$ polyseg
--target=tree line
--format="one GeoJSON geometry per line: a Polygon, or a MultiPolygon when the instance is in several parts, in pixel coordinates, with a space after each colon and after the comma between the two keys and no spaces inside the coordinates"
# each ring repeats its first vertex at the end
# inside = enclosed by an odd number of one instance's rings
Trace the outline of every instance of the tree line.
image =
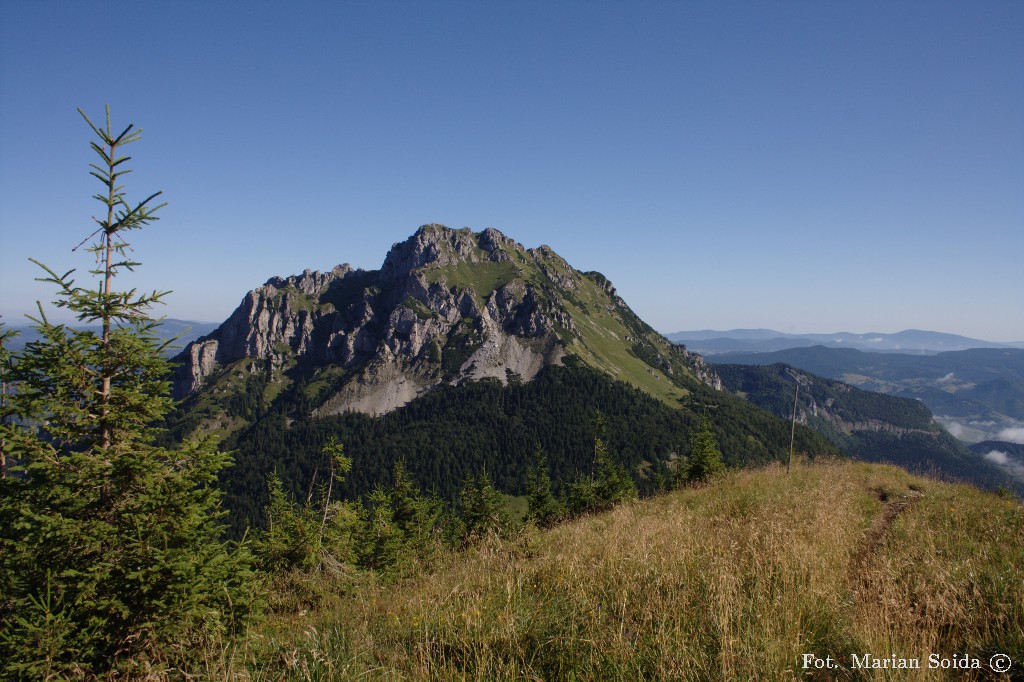
{"type": "MultiPolygon", "coordinates": [[[[728,466],[751,466],[783,458],[789,449],[789,426],[735,397],[701,387],[692,388],[684,409],[674,408],[600,372],[571,361],[565,366],[548,366],[530,382],[504,385],[493,379],[440,387],[406,406],[379,418],[356,413],[313,418],[308,387],[317,377],[300,377],[269,404],[261,403],[266,380],[259,373],[246,378],[245,391],[249,397],[232,396],[233,404],[260,405],[257,417],[226,439],[222,446],[235,452],[234,465],[221,474],[232,537],[239,538],[249,528],[263,527],[267,521],[263,511],[269,500],[265,477],[275,472],[287,493],[302,497],[318,464],[323,446],[333,438],[343,443],[354,464],[351,473],[333,489],[338,499],[359,500],[390,480],[397,461],[429,491],[448,504],[455,504],[464,482],[485,472],[501,492],[520,497],[526,493],[527,476],[536,451],[541,449],[548,459],[553,489],[561,495],[578,476],[593,474],[593,443],[597,412],[605,417],[603,441],[629,473],[641,497],[671,488],[677,466],[690,456],[691,435],[706,417],[728,466]]],[[[812,429],[797,428],[796,450],[809,453],[836,454],[838,450],[812,429]]],[[[187,402],[170,420],[170,443],[194,428],[197,418],[187,402]]]]}

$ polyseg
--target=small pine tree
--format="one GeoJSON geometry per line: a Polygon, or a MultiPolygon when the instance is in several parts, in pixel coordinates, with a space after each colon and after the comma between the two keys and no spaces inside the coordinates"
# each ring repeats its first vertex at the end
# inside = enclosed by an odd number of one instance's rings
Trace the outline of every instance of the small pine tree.
{"type": "Polygon", "coordinates": [[[699,483],[707,481],[716,474],[724,470],[721,454],[708,415],[703,415],[697,428],[691,433],[690,446],[690,456],[686,467],[681,469],[686,483],[699,483]]]}
{"type": "Polygon", "coordinates": [[[535,454],[534,462],[528,471],[526,481],[527,501],[528,505],[527,518],[535,523],[539,528],[548,528],[558,523],[565,515],[564,507],[552,492],[552,486],[546,457],[539,447],[535,454]]]}
{"type": "Polygon", "coordinates": [[[130,205],[119,182],[127,171],[122,147],[139,139],[140,132],[130,125],[118,134],[110,126],[109,111],[103,129],[81,114],[99,139],[91,145],[101,161],[91,167],[105,189],[94,197],[104,206],[90,251],[96,256],[98,286],[79,287],[70,272],[60,275],[42,265],[46,281],[57,287],[55,306],[73,313],[81,323],[99,327],[75,329],[50,322],[40,304],[35,324],[41,339],[27,343],[22,352],[3,358],[4,377],[16,387],[5,401],[0,429],[9,475],[0,481],[0,588],[0,678],[100,677],[113,671],[134,675],[162,660],[184,658],[194,637],[221,636],[248,611],[248,555],[222,544],[217,474],[230,460],[211,440],[191,441],[173,450],[156,446],[154,427],[172,407],[167,379],[169,371],[150,311],[166,294],[115,290],[115,277],[140,265],[129,258],[125,234],[155,222],[159,192],[130,205]]]}
{"type": "Polygon", "coordinates": [[[416,482],[406,470],[404,462],[397,461],[393,470],[393,485],[389,495],[392,512],[392,519],[403,535],[405,542],[412,551],[419,554],[425,552],[433,542],[435,530],[441,514],[441,505],[436,499],[421,492],[416,482]]]}
{"type": "Polygon", "coordinates": [[[492,484],[487,473],[483,472],[479,477],[466,479],[460,494],[460,500],[463,540],[463,544],[471,544],[491,534],[503,535],[509,530],[510,522],[507,506],[499,491],[492,484]]]}
{"type": "Polygon", "coordinates": [[[567,510],[567,515],[573,517],[579,516],[600,510],[603,506],[599,500],[597,492],[597,480],[591,475],[584,475],[569,483],[566,491],[565,506],[567,510]]]}
{"type": "Polygon", "coordinates": [[[437,548],[436,531],[441,518],[442,506],[437,500],[420,492],[415,483],[406,471],[403,463],[399,460],[393,470],[393,485],[389,488],[378,487],[368,496],[361,510],[355,538],[355,553],[358,566],[392,575],[401,573],[416,562],[430,563],[437,548]]]}
{"type": "Polygon", "coordinates": [[[638,494],[635,484],[627,469],[613,459],[603,439],[606,423],[602,415],[598,413],[596,421],[596,435],[594,439],[594,475],[582,477],[570,484],[566,505],[571,515],[605,511],[626,500],[636,498],[638,494]]]}
{"type": "Polygon", "coordinates": [[[378,487],[367,497],[360,516],[356,536],[356,562],[362,568],[388,573],[399,572],[407,556],[405,539],[403,534],[394,521],[390,497],[386,490],[378,487]]]}
{"type": "Polygon", "coordinates": [[[638,495],[634,481],[626,468],[613,459],[602,439],[595,438],[596,494],[602,509],[608,509],[620,503],[630,499],[635,499],[638,495]]]}
{"type": "Polygon", "coordinates": [[[269,572],[278,572],[296,568],[308,569],[313,567],[316,555],[314,526],[316,521],[307,508],[298,507],[284,491],[281,480],[274,471],[268,477],[269,502],[266,509],[268,524],[267,529],[259,534],[254,544],[254,555],[261,570],[269,572]]]}
{"type": "Polygon", "coordinates": [[[352,460],[344,455],[342,445],[332,436],[322,449],[327,471],[327,484],[320,486],[318,499],[311,490],[304,505],[297,505],[286,495],[279,477],[274,473],[268,477],[270,500],[267,508],[268,528],[260,533],[255,543],[254,552],[260,566],[267,571],[284,571],[292,569],[311,570],[319,569],[326,564],[335,565],[351,561],[356,512],[349,503],[332,501],[334,483],[343,481],[343,477],[351,470],[352,460]]]}

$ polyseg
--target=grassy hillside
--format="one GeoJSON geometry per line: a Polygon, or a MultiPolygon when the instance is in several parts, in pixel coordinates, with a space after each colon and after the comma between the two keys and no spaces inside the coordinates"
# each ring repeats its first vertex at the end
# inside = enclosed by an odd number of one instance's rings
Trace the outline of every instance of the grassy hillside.
{"type": "Polygon", "coordinates": [[[496,540],[442,560],[434,572],[388,586],[360,574],[306,583],[306,595],[291,589],[278,598],[283,608],[238,649],[212,647],[203,678],[267,680],[561,680],[1004,679],[988,672],[989,659],[998,652],[1011,656],[1017,680],[1024,665],[1024,506],[970,487],[917,478],[893,467],[856,463],[799,464],[789,477],[781,466],[732,473],[708,487],[674,492],[540,532],[525,532],[509,542],[496,540]],[[850,669],[853,654],[919,659],[923,669],[883,673],[850,669]],[[978,658],[984,671],[928,669],[930,653],[951,661],[955,653],[978,658]],[[802,668],[803,654],[832,658],[840,667],[823,674],[802,668]]]}

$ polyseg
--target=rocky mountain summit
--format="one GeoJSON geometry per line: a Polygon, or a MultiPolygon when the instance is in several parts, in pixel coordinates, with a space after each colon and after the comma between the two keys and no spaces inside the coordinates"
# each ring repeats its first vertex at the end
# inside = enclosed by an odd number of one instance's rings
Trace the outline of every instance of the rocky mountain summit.
{"type": "Polygon", "coordinates": [[[393,246],[379,270],[367,271],[343,264],[328,272],[307,271],[287,278],[275,277],[246,295],[240,305],[218,329],[188,345],[179,356],[172,389],[178,400],[201,393],[219,397],[242,391],[256,375],[263,381],[260,399],[266,401],[300,378],[305,381],[314,414],[358,412],[374,415],[387,413],[440,385],[490,378],[504,383],[531,381],[544,366],[576,361],[601,370],[673,405],[686,398],[688,385],[702,383],[719,389],[719,379],[699,358],[674,345],[641,321],[618,295],[610,282],[600,273],[577,271],[547,246],[528,249],[493,228],[477,232],[426,224],[408,239],[393,246]]]}

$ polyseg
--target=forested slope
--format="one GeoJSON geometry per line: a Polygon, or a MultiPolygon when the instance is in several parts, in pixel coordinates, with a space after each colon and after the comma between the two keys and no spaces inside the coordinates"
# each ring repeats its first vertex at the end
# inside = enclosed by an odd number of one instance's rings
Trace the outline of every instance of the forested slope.
{"type": "MultiPolygon", "coordinates": [[[[401,460],[424,489],[435,491],[443,500],[454,500],[466,479],[486,471],[501,491],[522,495],[527,470],[538,448],[546,454],[556,491],[587,469],[593,458],[595,418],[600,411],[607,422],[605,438],[614,457],[628,468],[643,495],[669,486],[677,457],[688,455],[689,437],[701,414],[709,414],[727,466],[749,466],[783,458],[789,450],[789,425],[758,408],[714,389],[694,390],[685,409],[675,409],[639,390],[586,367],[551,366],[540,372],[533,382],[504,385],[489,379],[440,388],[387,415],[375,418],[356,413],[319,417],[308,416],[301,383],[280,397],[270,409],[258,413],[254,425],[235,434],[224,445],[235,450],[235,465],[227,470],[223,480],[228,493],[224,506],[231,510],[237,533],[247,525],[262,526],[267,474],[276,470],[287,488],[300,497],[308,491],[325,442],[337,437],[353,461],[352,470],[337,493],[351,499],[367,494],[376,486],[389,483],[394,462],[401,460]]],[[[837,449],[812,429],[798,428],[796,449],[811,456],[837,454],[837,449]]]]}
{"type": "Polygon", "coordinates": [[[793,414],[796,383],[801,384],[796,409],[798,420],[822,434],[845,454],[865,461],[894,463],[911,471],[950,479],[968,481],[990,490],[1002,485],[1024,495],[1024,487],[1006,471],[970,450],[939,425],[926,405],[921,401],[858,389],[842,382],[824,378],[782,363],[764,366],[717,364],[715,368],[725,388],[780,417],[789,417],[793,414]]]}

